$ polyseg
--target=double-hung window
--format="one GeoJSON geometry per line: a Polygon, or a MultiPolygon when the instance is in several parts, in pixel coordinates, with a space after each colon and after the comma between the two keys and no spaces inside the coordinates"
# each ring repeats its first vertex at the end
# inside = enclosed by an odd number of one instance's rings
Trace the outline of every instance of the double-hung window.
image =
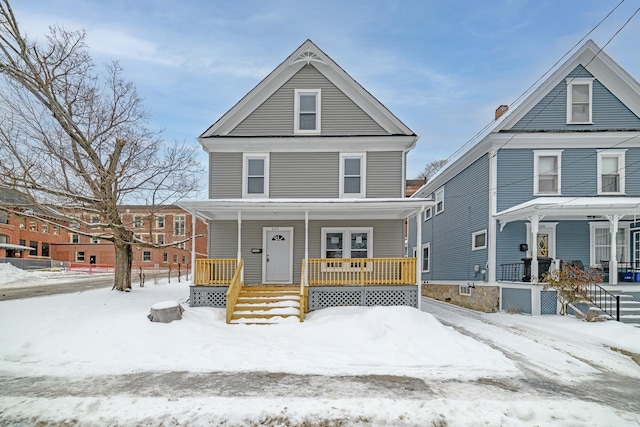
{"type": "Polygon", "coordinates": [[[426,221],[432,217],[432,208],[430,207],[426,209],[425,208],[423,220],[426,221]]]}
{"type": "Polygon", "coordinates": [[[366,153],[342,153],[340,156],[340,185],[339,187],[340,197],[366,197],[366,153]]]}
{"type": "Polygon", "coordinates": [[[429,272],[430,270],[430,243],[428,242],[429,243],[424,243],[422,246],[422,272],[429,272]]]}
{"type": "Polygon", "coordinates": [[[625,193],[625,150],[599,150],[597,160],[597,169],[598,183],[597,194],[621,194],[625,193]]]}
{"type": "Polygon", "coordinates": [[[305,133],[316,134],[321,132],[321,89],[295,89],[294,108],[295,113],[294,120],[294,133],[305,133]]]}
{"type": "Polygon", "coordinates": [[[243,197],[268,197],[269,181],[269,157],[268,153],[245,153],[243,161],[243,197]]]}
{"type": "MultiPolygon", "coordinates": [[[[590,266],[600,265],[602,261],[608,261],[611,257],[611,235],[609,222],[590,222],[590,266]]],[[[627,224],[620,223],[616,237],[616,259],[620,262],[630,262],[629,249],[629,229],[627,224]]]]}
{"type": "Polygon", "coordinates": [[[561,195],[561,160],[562,150],[534,150],[534,186],[533,191],[534,195],[561,195]]]}
{"type": "Polygon", "coordinates": [[[174,218],[174,236],[182,236],[186,235],[186,216],[184,215],[176,215],[174,218]]]}
{"type": "Polygon", "coordinates": [[[443,212],[444,210],[444,187],[443,187],[435,191],[435,214],[437,215],[443,212]]]}
{"type": "Polygon", "coordinates": [[[567,84],[567,124],[592,124],[592,88],[593,78],[570,78],[566,80],[567,84]]]}

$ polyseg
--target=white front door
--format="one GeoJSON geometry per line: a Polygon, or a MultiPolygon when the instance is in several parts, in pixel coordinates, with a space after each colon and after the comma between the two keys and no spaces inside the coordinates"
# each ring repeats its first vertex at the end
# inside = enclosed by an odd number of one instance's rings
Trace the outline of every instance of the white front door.
{"type": "Polygon", "coordinates": [[[273,227],[263,229],[263,282],[268,283],[292,283],[293,245],[293,227],[273,227]]]}

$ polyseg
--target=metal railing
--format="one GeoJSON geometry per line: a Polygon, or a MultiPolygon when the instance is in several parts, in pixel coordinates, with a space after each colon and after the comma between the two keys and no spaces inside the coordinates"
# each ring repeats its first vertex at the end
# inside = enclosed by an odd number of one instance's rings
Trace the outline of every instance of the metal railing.
{"type": "Polygon", "coordinates": [[[620,297],[609,292],[600,286],[594,283],[585,284],[585,289],[586,295],[590,302],[600,309],[608,315],[618,321],[620,321],[620,297]],[[613,313],[615,309],[615,314],[613,313]]]}
{"type": "Polygon", "coordinates": [[[501,278],[500,280],[504,281],[517,282],[521,282],[525,281],[524,263],[509,263],[507,264],[501,264],[501,278]]]}
{"type": "Polygon", "coordinates": [[[194,285],[229,285],[237,269],[237,259],[195,259],[194,280],[194,285]]]}
{"type": "Polygon", "coordinates": [[[244,260],[241,259],[237,266],[237,267],[233,276],[226,294],[226,323],[228,324],[231,322],[233,313],[235,309],[240,292],[242,288],[242,272],[243,268],[244,260]]]}
{"type": "Polygon", "coordinates": [[[416,258],[324,258],[308,260],[308,286],[339,285],[404,285],[416,283],[416,258]]]}

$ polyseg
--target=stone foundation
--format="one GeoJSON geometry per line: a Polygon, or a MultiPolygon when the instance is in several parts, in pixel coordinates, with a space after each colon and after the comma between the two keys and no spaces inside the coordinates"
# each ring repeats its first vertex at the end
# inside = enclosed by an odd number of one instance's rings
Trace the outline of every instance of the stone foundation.
{"type": "Polygon", "coordinates": [[[471,295],[460,295],[460,285],[456,285],[432,284],[422,284],[422,295],[427,297],[446,302],[474,310],[491,313],[499,311],[500,303],[500,288],[497,286],[482,286],[476,285],[476,287],[471,289],[471,295]]]}

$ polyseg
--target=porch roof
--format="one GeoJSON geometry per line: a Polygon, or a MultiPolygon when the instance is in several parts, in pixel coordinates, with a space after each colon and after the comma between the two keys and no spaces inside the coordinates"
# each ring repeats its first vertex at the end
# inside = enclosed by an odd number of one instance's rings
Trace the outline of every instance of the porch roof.
{"type": "Polygon", "coordinates": [[[369,198],[295,199],[259,199],[227,199],[185,200],[179,203],[179,206],[208,220],[225,220],[236,219],[239,211],[244,220],[275,219],[304,219],[306,211],[310,220],[325,219],[403,219],[413,215],[423,207],[432,206],[435,202],[429,198],[369,198]]]}
{"type": "Polygon", "coordinates": [[[640,212],[640,197],[606,197],[539,197],[517,205],[497,213],[494,217],[499,220],[502,227],[511,221],[525,220],[535,215],[550,219],[596,219],[610,215],[619,215],[636,217],[640,212]]]}

